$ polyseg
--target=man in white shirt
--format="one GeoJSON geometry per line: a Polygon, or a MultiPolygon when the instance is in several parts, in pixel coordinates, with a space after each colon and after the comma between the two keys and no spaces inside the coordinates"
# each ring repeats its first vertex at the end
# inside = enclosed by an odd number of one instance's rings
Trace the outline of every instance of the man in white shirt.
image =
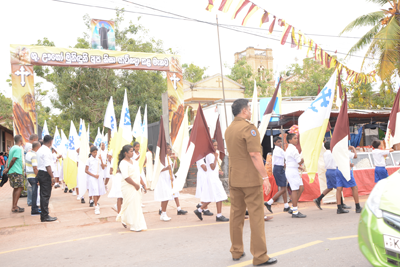
{"type": "MultiPolygon", "coordinates": [[[[287,181],[284,168],[285,162],[285,151],[281,148],[282,144],[282,138],[278,136],[274,138],[274,144],[275,148],[274,148],[272,157],[273,173],[277,186],[279,186],[279,191],[268,201],[264,203],[264,204],[271,213],[273,213],[272,210],[271,205],[282,195],[284,203],[284,207],[283,211],[287,213],[290,209],[289,205],[287,202],[287,181]]],[[[266,217],[263,219],[265,220],[268,218],[266,217]]]]}
{"type": "Polygon", "coordinates": [[[50,135],[46,135],[43,140],[44,145],[39,149],[37,153],[38,163],[38,169],[39,171],[37,176],[40,186],[40,195],[41,217],[41,222],[49,222],[56,221],[58,218],[49,216],[49,211],[48,206],[52,188],[55,183],[55,178],[54,178],[52,169],[53,163],[53,158],[51,150],[53,139],[50,135]]]}

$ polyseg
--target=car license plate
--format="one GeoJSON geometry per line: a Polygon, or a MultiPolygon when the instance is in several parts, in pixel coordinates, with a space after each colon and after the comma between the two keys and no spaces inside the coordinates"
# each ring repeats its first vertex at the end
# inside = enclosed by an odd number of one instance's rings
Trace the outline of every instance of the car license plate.
{"type": "Polygon", "coordinates": [[[387,235],[384,235],[384,241],[385,249],[391,250],[391,251],[395,252],[400,253],[400,238],[387,235]]]}

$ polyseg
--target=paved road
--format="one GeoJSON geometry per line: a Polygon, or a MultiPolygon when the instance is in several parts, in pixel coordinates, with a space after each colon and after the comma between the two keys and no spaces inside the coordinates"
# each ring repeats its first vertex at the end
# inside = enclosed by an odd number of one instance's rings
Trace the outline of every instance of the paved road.
{"type": "MultiPolygon", "coordinates": [[[[245,222],[244,237],[246,257],[239,262],[231,261],[230,244],[228,223],[215,223],[215,217],[208,217],[200,222],[192,213],[193,207],[188,216],[177,216],[170,210],[171,222],[161,222],[157,213],[151,212],[145,214],[149,230],[139,233],[126,231],[121,224],[106,218],[102,222],[80,225],[57,223],[38,224],[20,227],[0,228],[0,266],[175,266],[252,266],[250,247],[250,238],[249,221],[245,222]]],[[[281,206],[272,207],[276,212],[272,221],[266,222],[266,235],[269,254],[278,258],[278,266],[363,266],[371,266],[359,251],[356,237],[359,215],[352,209],[349,214],[337,215],[334,205],[324,206],[324,210],[320,211],[311,203],[300,203],[300,210],[308,215],[308,219],[293,219],[286,213],[280,212],[281,206]]],[[[229,207],[224,207],[225,215],[229,211],[229,207]]],[[[354,206],[349,198],[345,202],[354,206]]]]}

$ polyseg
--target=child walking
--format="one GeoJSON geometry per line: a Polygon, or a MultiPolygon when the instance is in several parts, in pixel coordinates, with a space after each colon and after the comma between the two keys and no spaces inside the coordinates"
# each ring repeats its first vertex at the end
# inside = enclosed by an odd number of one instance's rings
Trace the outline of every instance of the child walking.
{"type": "Polygon", "coordinates": [[[374,161],[375,167],[375,183],[376,183],[381,180],[386,178],[389,176],[386,167],[385,157],[389,155],[389,153],[395,151],[392,149],[383,149],[383,147],[380,140],[375,140],[371,143],[374,149],[372,152],[372,156],[374,161]]]}
{"type": "Polygon", "coordinates": [[[98,149],[94,146],[89,150],[91,154],[87,162],[85,171],[88,177],[89,191],[89,196],[92,196],[93,198],[95,209],[95,214],[98,215],[100,214],[100,207],[98,202],[101,195],[105,194],[105,187],[103,179],[99,179],[100,177],[101,166],[100,165],[101,163],[97,156],[98,149]]]}

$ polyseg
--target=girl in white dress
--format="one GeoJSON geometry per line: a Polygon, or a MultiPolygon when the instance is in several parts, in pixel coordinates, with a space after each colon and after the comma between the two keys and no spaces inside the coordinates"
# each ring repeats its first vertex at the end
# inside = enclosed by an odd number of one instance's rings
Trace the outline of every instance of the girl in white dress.
{"type": "MultiPolygon", "coordinates": [[[[212,216],[213,214],[208,209],[208,203],[203,202],[202,197],[203,183],[208,181],[207,180],[207,167],[205,159],[207,158],[202,158],[196,162],[196,165],[198,170],[197,175],[196,188],[196,192],[195,197],[201,199],[201,204],[196,205],[196,208],[202,208],[203,212],[203,215],[208,216],[212,216]]],[[[208,185],[203,185],[206,186],[208,185]]]]}
{"type": "MultiPolygon", "coordinates": [[[[140,152],[140,143],[138,142],[134,142],[133,146],[134,150],[133,157],[132,159],[138,162],[141,156],[139,150],[140,152]]],[[[146,183],[146,177],[144,173],[144,170],[142,170],[142,172],[140,174],[141,180],[142,180],[145,185],[146,183]]],[[[144,166],[146,163],[146,157],[145,159],[144,166]]],[[[147,191],[147,188],[146,189],[147,191]]]]}
{"type": "Polygon", "coordinates": [[[154,167],[153,160],[153,147],[152,145],[148,145],[148,149],[146,153],[146,158],[145,162],[146,170],[146,177],[147,187],[150,188],[152,180],[154,167]]]}
{"type": "Polygon", "coordinates": [[[123,201],[123,195],[121,189],[121,184],[122,176],[119,170],[114,177],[113,172],[113,165],[114,159],[112,159],[113,152],[111,150],[108,154],[108,176],[112,181],[112,186],[108,196],[110,198],[117,198],[117,203],[113,208],[118,214],[121,210],[121,206],[123,201]]]}
{"type": "Polygon", "coordinates": [[[160,176],[154,191],[154,195],[155,201],[161,201],[161,207],[159,211],[160,220],[165,221],[169,221],[172,219],[166,215],[166,211],[169,200],[175,200],[177,207],[177,215],[186,215],[187,211],[182,210],[180,206],[179,198],[179,193],[173,193],[173,185],[175,178],[173,171],[175,165],[172,161],[170,157],[172,155],[172,151],[171,146],[167,143],[167,155],[165,161],[167,166],[161,170],[160,176]]]}
{"type": "MultiPolygon", "coordinates": [[[[210,202],[216,202],[217,214],[216,221],[226,222],[230,220],[222,215],[222,201],[226,200],[227,196],[222,184],[221,180],[219,179],[219,175],[218,152],[207,154],[205,159],[207,170],[206,175],[203,179],[202,184],[201,198],[202,206],[194,211],[194,212],[201,221],[202,219],[202,212],[207,206],[210,202]]],[[[218,148],[218,144],[216,140],[212,140],[216,152],[218,148]]]]}
{"type": "Polygon", "coordinates": [[[104,183],[103,179],[101,175],[101,163],[97,156],[98,149],[94,146],[90,149],[90,151],[91,155],[88,160],[86,166],[85,172],[86,172],[89,183],[89,196],[92,196],[93,198],[95,209],[95,214],[98,215],[100,214],[100,207],[98,203],[100,196],[105,194],[105,190],[104,183]]]}
{"type": "Polygon", "coordinates": [[[147,227],[142,210],[141,205],[141,195],[140,184],[144,185],[143,184],[140,177],[139,165],[136,160],[132,160],[133,154],[133,147],[130,145],[125,145],[122,149],[118,157],[119,161],[119,170],[120,170],[122,179],[121,184],[121,189],[124,199],[121,210],[117,216],[116,221],[121,221],[123,225],[126,229],[129,225],[130,230],[139,232],[147,229],[147,227]]]}

